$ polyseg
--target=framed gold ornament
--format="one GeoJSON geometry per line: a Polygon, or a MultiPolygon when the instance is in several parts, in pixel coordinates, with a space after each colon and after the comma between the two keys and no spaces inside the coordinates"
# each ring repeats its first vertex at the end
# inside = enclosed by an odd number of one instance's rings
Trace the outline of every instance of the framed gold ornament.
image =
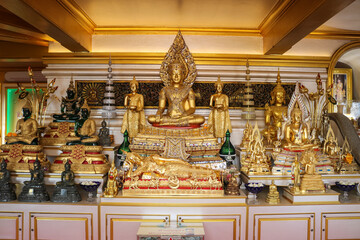
{"type": "Polygon", "coordinates": [[[333,112],[341,112],[342,114],[344,106],[348,109],[349,109],[351,104],[352,98],[352,69],[350,68],[337,68],[333,70],[332,81],[333,86],[332,95],[338,104],[334,105],[333,112]]]}

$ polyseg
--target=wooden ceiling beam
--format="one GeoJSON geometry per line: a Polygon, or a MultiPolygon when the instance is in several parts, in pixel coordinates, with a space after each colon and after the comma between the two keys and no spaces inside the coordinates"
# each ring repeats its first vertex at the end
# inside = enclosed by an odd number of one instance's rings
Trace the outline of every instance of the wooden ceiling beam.
{"type": "Polygon", "coordinates": [[[53,38],[69,50],[75,52],[87,52],[91,51],[91,44],[92,36],[73,16],[70,12],[61,5],[58,1],[54,0],[0,0],[0,5],[9,11],[33,26],[37,29],[53,38]]]}
{"type": "Polygon", "coordinates": [[[283,11],[279,11],[276,16],[272,18],[272,22],[262,29],[261,33],[263,37],[263,46],[264,54],[282,54],[289,50],[292,46],[312,32],[328,20],[356,0],[340,0],[342,1],[334,0],[293,0],[286,2],[287,6],[283,7],[283,11]]]}

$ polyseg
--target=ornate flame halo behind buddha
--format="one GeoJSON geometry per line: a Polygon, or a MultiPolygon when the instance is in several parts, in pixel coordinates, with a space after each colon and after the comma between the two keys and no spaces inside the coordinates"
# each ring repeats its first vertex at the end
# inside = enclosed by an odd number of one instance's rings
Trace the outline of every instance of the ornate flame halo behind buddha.
{"type": "Polygon", "coordinates": [[[280,138],[283,142],[283,148],[279,154],[273,155],[275,161],[271,172],[276,175],[291,175],[291,169],[297,153],[303,153],[310,149],[317,149],[315,153],[317,160],[315,163],[315,169],[318,174],[331,174],[335,172],[331,162],[327,156],[321,153],[318,145],[311,142],[309,137],[311,117],[303,100],[303,96],[300,90],[299,83],[296,83],[295,91],[294,92],[289,103],[287,113],[287,117],[284,117],[284,120],[281,131],[280,138]]]}
{"type": "Polygon", "coordinates": [[[160,72],[160,76],[165,86],[160,92],[159,97],[159,106],[156,115],[152,115],[148,116],[148,122],[154,126],[195,126],[199,127],[205,121],[204,117],[195,114],[195,93],[191,87],[195,81],[197,73],[195,64],[193,58],[188,49],[180,32],[179,32],[168,52],[161,66],[160,72]],[[166,113],[164,113],[166,108],[166,103],[168,103],[168,108],[166,113]]]}

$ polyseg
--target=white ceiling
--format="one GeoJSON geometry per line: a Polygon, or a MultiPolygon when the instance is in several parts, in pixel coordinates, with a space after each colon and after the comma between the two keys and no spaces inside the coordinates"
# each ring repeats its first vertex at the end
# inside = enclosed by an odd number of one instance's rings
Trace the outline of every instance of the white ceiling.
{"type": "Polygon", "coordinates": [[[349,30],[356,31],[360,31],[360,0],[357,0],[351,4],[344,9],[336,15],[330,19],[321,26],[317,29],[319,30],[326,31],[349,30]]]}

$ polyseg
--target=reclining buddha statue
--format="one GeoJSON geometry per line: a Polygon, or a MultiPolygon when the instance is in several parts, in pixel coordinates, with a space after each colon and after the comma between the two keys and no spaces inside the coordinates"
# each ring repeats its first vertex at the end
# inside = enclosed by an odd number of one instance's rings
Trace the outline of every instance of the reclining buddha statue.
{"type": "Polygon", "coordinates": [[[36,120],[32,118],[32,106],[28,100],[22,108],[23,118],[18,120],[16,126],[16,133],[5,137],[6,144],[1,145],[0,149],[3,151],[0,154],[0,160],[3,159],[8,162],[8,168],[10,171],[23,172],[28,172],[32,164],[28,164],[35,162],[37,155],[39,160],[39,161],[43,167],[47,167],[50,164],[45,157],[43,153],[43,147],[39,145],[38,128],[38,124],[36,120]]]}

